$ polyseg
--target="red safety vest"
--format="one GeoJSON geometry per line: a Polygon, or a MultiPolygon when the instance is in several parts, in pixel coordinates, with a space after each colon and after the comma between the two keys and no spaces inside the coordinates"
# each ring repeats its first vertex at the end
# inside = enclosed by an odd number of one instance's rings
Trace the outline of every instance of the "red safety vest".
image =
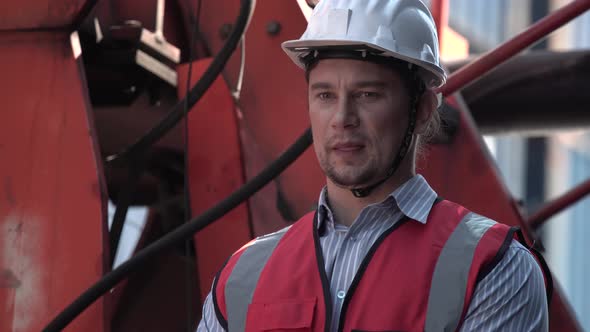
{"type": "MultiPolygon", "coordinates": [[[[455,331],[460,327],[477,283],[501,260],[517,230],[475,214],[452,202],[442,201],[432,207],[426,224],[405,220],[400,221],[382,234],[370,249],[360,266],[344,299],[338,331],[455,331]]],[[[331,320],[331,305],[330,286],[326,277],[316,220],[311,212],[289,228],[254,240],[235,253],[218,275],[214,284],[213,300],[218,320],[228,331],[329,331],[328,325],[331,320]]]]}

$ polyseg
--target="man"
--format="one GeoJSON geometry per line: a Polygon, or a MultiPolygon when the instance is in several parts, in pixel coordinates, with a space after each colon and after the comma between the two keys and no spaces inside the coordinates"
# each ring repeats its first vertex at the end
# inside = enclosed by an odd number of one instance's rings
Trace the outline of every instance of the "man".
{"type": "Polygon", "coordinates": [[[442,85],[447,77],[439,63],[436,30],[429,10],[418,0],[322,0],[316,8],[301,39],[284,43],[283,48],[296,64],[305,69],[308,82],[309,112],[317,158],[328,182],[320,194],[318,210],[305,216],[291,227],[254,240],[234,254],[216,277],[211,294],[207,297],[198,331],[279,331],[548,331],[548,319],[544,275],[532,254],[514,238],[514,230],[471,212],[452,202],[441,200],[422,176],[415,174],[415,155],[423,136],[436,127],[438,98],[433,89],[442,85]]]}

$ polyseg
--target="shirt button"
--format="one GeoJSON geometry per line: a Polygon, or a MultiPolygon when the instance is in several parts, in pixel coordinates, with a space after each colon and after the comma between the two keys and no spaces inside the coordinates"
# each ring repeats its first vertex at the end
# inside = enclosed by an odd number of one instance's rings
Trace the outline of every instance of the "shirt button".
{"type": "Polygon", "coordinates": [[[337,294],[337,297],[340,299],[344,299],[344,298],[346,294],[345,292],[341,290],[341,292],[340,290],[337,294]]]}

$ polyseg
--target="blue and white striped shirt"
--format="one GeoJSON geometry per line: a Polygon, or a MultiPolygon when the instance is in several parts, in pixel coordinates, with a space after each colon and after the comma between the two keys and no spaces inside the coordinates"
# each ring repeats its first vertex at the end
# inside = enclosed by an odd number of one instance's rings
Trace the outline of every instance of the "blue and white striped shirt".
{"type": "MultiPolygon", "coordinates": [[[[341,308],[347,291],[363,259],[379,235],[406,216],[416,222],[425,223],[437,195],[421,175],[417,175],[398,188],[382,202],[365,207],[350,227],[340,224],[336,222],[328,204],[325,187],[320,194],[318,209],[319,225],[325,230],[320,238],[325,264],[326,273],[329,281],[333,307],[331,331],[337,331],[341,308]]],[[[536,261],[529,251],[514,240],[503,258],[494,269],[477,285],[464,322],[460,331],[548,331],[548,312],[543,275],[536,261]]],[[[217,320],[210,293],[206,299],[203,309],[203,318],[198,327],[197,332],[208,331],[220,332],[224,330],[217,320]]]]}

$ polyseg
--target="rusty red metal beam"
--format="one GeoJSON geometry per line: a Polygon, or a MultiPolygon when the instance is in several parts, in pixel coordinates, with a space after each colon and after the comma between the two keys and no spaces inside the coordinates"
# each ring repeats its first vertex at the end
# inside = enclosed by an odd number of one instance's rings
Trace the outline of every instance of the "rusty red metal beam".
{"type": "Polygon", "coordinates": [[[460,69],[451,75],[444,86],[440,88],[439,92],[446,96],[453,93],[462,88],[490,70],[512,57],[541,39],[550,33],[581,14],[590,8],[590,0],[576,0],[555,11],[531,26],[527,29],[501,45],[479,57],[469,64],[460,69]]]}
{"type": "Polygon", "coordinates": [[[449,0],[432,0],[431,5],[431,12],[435,21],[437,29],[437,33],[439,42],[439,49],[442,48],[443,37],[442,35],[444,27],[446,27],[448,23],[449,7],[449,0]]]}
{"type": "Polygon", "coordinates": [[[580,200],[590,193],[590,179],[589,179],[572,189],[566,193],[541,207],[538,211],[528,218],[527,223],[534,229],[540,227],[545,221],[580,200]]]}

